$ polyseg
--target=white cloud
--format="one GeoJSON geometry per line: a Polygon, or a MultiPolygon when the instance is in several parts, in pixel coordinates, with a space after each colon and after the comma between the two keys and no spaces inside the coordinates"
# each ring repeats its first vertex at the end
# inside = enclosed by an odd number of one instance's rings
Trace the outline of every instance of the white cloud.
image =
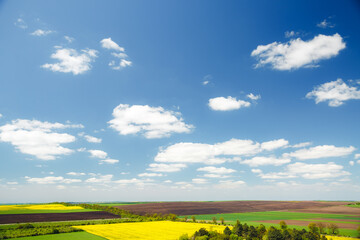
{"type": "Polygon", "coordinates": [[[260,169],[251,169],[251,172],[260,174],[261,172],[262,174],[262,170],[260,169]]]}
{"type": "Polygon", "coordinates": [[[326,19],[323,20],[323,21],[317,24],[317,27],[324,28],[324,29],[327,28],[333,28],[336,26],[330,22],[326,19]]]}
{"type": "Polygon", "coordinates": [[[117,51],[124,52],[124,48],[119,46],[116,42],[112,41],[112,39],[110,38],[105,38],[100,41],[102,47],[108,49],[117,51]]]}
{"type": "Polygon", "coordinates": [[[328,102],[328,105],[332,107],[337,107],[342,105],[346,101],[353,99],[360,99],[360,90],[356,87],[352,87],[347,85],[343,80],[339,78],[335,81],[325,83],[321,85],[315,87],[313,91],[307,93],[306,98],[311,99],[315,99],[316,104],[323,102],[328,102]]]}
{"type": "Polygon", "coordinates": [[[188,167],[184,164],[165,164],[151,163],[153,164],[149,164],[149,168],[147,169],[148,171],[157,172],[177,172],[183,170],[181,169],[188,167]]]}
{"type": "Polygon", "coordinates": [[[14,25],[20,28],[24,29],[28,28],[28,26],[25,21],[21,18],[19,18],[15,21],[14,25]]]}
{"type": "Polygon", "coordinates": [[[111,61],[109,64],[110,67],[112,67],[112,69],[116,70],[120,70],[128,66],[131,66],[132,64],[132,62],[128,60],[124,59],[121,59],[118,65],[117,66],[115,61],[111,61]]]}
{"type": "Polygon", "coordinates": [[[349,161],[349,165],[352,166],[354,166],[355,162],[353,161],[349,161]]]}
{"type": "Polygon", "coordinates": [[[236,170],[228,168],[222,167],[218,167],[208,166],[206,167],[198,168],[197,171],[202,171],[207,172],[211,174],[215,174],[222,175],[230,174],[236,172],[236,170]]]}
{"type": "Polygon", "coordinates": [[[160,177],[165,176],[161,173],[142,173],[137,175],[140,177],[160,177]]]}
{"type": "Polygon", "coordinates": [[[81,53],[74,49],[68,48],[58,48],[55,53],[51,54],[51,58],[58,60],[59,62],[51,64],[47,63],[41,66],[42,67],[50,70],[54,72],[72,73],[75,75],[82,74],[90,70],[92,67],[90,63],[94,61],[97,56],[97,51],[93,49],[89,49],[81,50],[81,53]]]}
{"type": "Polygon", "coordinates": [[[50,30],[46,30],[39,29],[35,30],[35,31],[31,33],[31,35],[36,36],[45,36],[54,32],[50,30]]]}
{"type": "Polygon", "coordinates": [[[113,52],[112,54],[111,52],[111,55],[117,58],[124,59],[122,58],[127,58],[128,56],[128,55],[122,52],[120,53],[113,52]]]}
{"type": "Polygon", "coordinates": [[[114,118],[110,122],[109,120],[110,127],[118,131],[122,135],[127,135],[131,134],[142,133],[147,139],[156,138],[169,137],[173,133],[189,133],[193,126],[188,124],[185,124],[183,120],[180,116],[180,113],[166,110],[161,107],[151,107],[147,105],[136,105],[130,106],[126,104],[120,104],[114,109],[112,114],[114,118]]]}
{"type": "Polygon", "coordinates": [[[210,83],[211,78],[212,80],[212,75],[209,74],[203,77],[203,82],[202,83],[204,86],[210,83]]]}
{"type": "Polygon", "coordinates": [[[216,188],[227,189],[234,189],[245,185],[246,183],[243,181],[224,180],[222,180],[216,185],[215,186],[216,188]]]}
{"type": "Polygon", "coordinates": [[[248,99],[249,97],[250,99],[255,101],[261,98],[261,95],[255,95],[252,93],[251,93],[247,95],[248,99]]]}
{"type": "Polygon", "coordinates": [[[356,159],[360,158],[360,154],[355,154],[355,159],[356,159]]]}
{"type": "Polygon", "coordinates": [[[236,98],[229,96],[227,98],[221,97],[213,98],[209,99],[209,103],[208,104],[211,109],[217,111],[228,111],[240,109],[242,107],[248,107],[252,104],[249,102],[241,100],[237,100],[236,98]]]}
{"type": "Polygon", "coordinates": [[[17,185],[19,183],[15,181],[11,181],[13,182],[8,182],[5,184],[12,185],[17,185]]]}
{"type": "Polygon", "coordinates": [[[110,183],[113,177],[113,175],[112,174],[108,174],[106,175],[101,175],[98,177],[94,177],[90,178],[85,181],[87,183],[110,183]]]}
{"type": "Polygon", "coordinates": [[[0,118],[4,117],[3,116],[0,112],[0,118]]]}
{"type": "Polygon", "coordinates": [[[68,174],[66,175],[77,176],[83,176],[87,174],[80,172],[69,172],[65,174],[68,174]]]}
{"type": "Polygon", "coordinates": [[[306,147],[313,144],[311,143],[313,142],[302,142],[304,143],[295,144],[289,147],[296,148],[301,148],[306,147]]]}
{"type": "Polygon", "coordinates": [[[102,139],[101,138],[97,138],[89,135],[84,135],[84,137],[86,140],[87,141],[91,143],[101,143],[102,141],[102,139]]]}
{"type": "Polygon", "coordinates": [[[75,39],[69,36],[64,36],[65,40],[69,42],[67,43],[72,43],[75,39]]]}
{"type": "Polygon", "coordinates": [[[103,159],[105,160],[101,160],[100,159],[99,164],[105,164],[103,163],[108,164],[115,164],[119,162],[119,160],[113,159],[103,159]]]}
{"type": "Polygon", "coordinates": [[[216,164],[220,164],[228,161],[237,160],[232,157],[237,156],[246,156],[253,155],[261,151],[260,144],[249,140],[232,139],[221,143],[217,143],[213,145],[209,144],[194,143],[188,142],[182,143],[178,143],[170,146],[164,149],[160,149],[159,153],[154,157],[155,162],[180,163],[193,163],[216,164]],[[222,156],[227,155],[231,156],[231,158],[226,158],[222,156]]]}
{"type": "Polygon", "coordinates": [[[343,166],[330,162],[326,164],[307,164],[298,162],[296,163],[287,165],[285,168],[285,172],[269,173],[265,174],[260,170],[256,170],[255,174],[258,173],[260,178],[267,179],[283,179],[301,177],[307,179],[324,179],[340,177],[351,175],[348,171],[343,171],[343,166]]]}
{"type": "Polygon", "coordinates": [[[356,150],[356,148],[352,146],[348,147],[337,147],[333,145],[320,145],[322,146],[318,146],[306,149],[301,149],[291,153],[285,153],[284,156],[287,157],[294,157],[300,160],[317,159],[321,158],[336,157],[340,157],[345,156],[350,154],[356,150]]]}
{"type": "Polygon", "coordinates": [[[195,184],[204,184],[208,183],[208,180],[206,179],[199,178],[195,178],[191,180],[193,181],[192,182],[195,184]]]}
{"type": "Polygon", "coordinates": [[[206,174],[204,174],[203,177],[210,178],[228,178],[232,176],[228,175],[225,175],[210,173],[206,174]]]}
{"type": "Polygon", "coordinates": [[[287,38],[291,38],[299,35],[299,32],[291,31],[286,31],[285,34],[286,39],[287,38]]]}
{"type": "Polygon", "coordinates": [[[256,49],[252,51],[251,56],[255,57],[259,60],[255,67],[261,67],[265,65],[271,65],[273,69],[280,70],[291,70],[303,67],[315,67],[317,62],[321,60],[328,59],[337,55],[338,55],[339,51],[345,48],[346,46],[341,36],[337,33],[331,36],[328,36],[320,34],[309,41],[303,41],[301,38],[293,39],[286,43],[280,43],[276,42],[266,45],[259,45],[256,49]]]}
{"type": "Polygon", "coordinates": [[[107,158],[108,154],[105,152],[101,150],[88,150],[88,151],[91,155],[91,157],[95,157],[98,158],[103,159],[107,158]]]}
{"type": "Polygon", "coordinates": [[[357,163],[360,164],[360,160],[357,160],[357,163]]]}
{"type": "Polygon", "coordinates": [[[270,151],[276,149],[285,147],[290,143],[287,140],[283,139],[276,139],[278,140],[274,140],[266,142],[261,143],[261,147],[262,149],[270,151]]]}
{"type": "Polygon", "coordinates": [[[252,167],[262,166],[267,165],[271,165],[278,166],[291,162],[291,160],[289,159],[283,158],[269,157],[257,156],[250,159],[241,161],[240,163],[242,164],[246,164],[252,167]]]}
{"type": "Polygon", "coordinates": [[[33,178],[26,176],[25,178],[28,183],[43,184],[51,184],[62,183],[66,183],[66,184],[82,182],[80,179],[67,179],[61,176],[57,177],[53,176],[49,176],[41,178],[33,178]]]}
{"type": "Polygon", "coordinates": [[[84,126],[80,125],[76,125],[56,123],[43,122],[36,120],[17,119],[8,124],[4,125],[0,127],[0,142],[8,142],[21,152],[25,154],[29,154],[35,156],[39,159],[44,160],[53,160],[60,155],[65,155],[73,153],[73,150],[60,145],[64,144],[74,142],[76,138],[69,134],[56,132],[57,130],[69,128],[80,128],[84,126]]]}

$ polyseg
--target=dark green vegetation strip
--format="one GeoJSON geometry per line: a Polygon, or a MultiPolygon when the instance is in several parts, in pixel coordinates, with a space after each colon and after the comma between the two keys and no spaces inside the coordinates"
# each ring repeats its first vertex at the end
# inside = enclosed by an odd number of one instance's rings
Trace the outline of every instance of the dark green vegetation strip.
{"type": "Polygon", "coordinates": [[[86,232],[75,232],[73,233],[54,234],[50,235],[38,236],[28,237],[16,238],[14,239],[23,240],[102,240],[106,239],[86,232]]]}
{"type": "MultiPolygon", "coordinates": [[[[271,211],[267,212],[261,212],[239,213],[217,214],[195,215],[197,220],[212,220],[213,217],[216,217],[218,219],[222,217],[227,221],[234,221],[238,220],[243,221],[253,221],[276,220],[288,220],[309,219],[320,218],[339,219],[354,220],[358,220],[359,218],[355,216],[350,215],[338,214],[326,214],[310,213],[290,212],[271,211]]],[[[192,216],[186,216],[190,219],[192,216]]],[[[185,216],[181,216],[182,219],[185,216]]]]}

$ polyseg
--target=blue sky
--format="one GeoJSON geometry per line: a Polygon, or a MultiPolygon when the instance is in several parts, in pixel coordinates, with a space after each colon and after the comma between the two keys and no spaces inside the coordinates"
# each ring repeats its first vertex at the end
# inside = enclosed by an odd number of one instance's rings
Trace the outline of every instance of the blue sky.
{"type": "Polygon", "coordinates": [[[350,200],[360,198],[359,170],[360,166],[359,123],[360,115],[360,26],[360,6],[357,1],[276,1],[243,1],[61,1],[0,1],[0,8],[0,82],[0,188],[3,193],[0,202],[98,201],[187,200],[274,199],[282,200],[303,199],[350,200]]]}

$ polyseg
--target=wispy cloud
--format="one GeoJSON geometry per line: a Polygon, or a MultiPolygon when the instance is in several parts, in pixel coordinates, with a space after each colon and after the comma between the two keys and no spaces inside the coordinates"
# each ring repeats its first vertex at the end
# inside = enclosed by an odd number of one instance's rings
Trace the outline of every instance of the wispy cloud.
{"type": "Polygon", "coordinates": [[[31,35],[36,36],[45,36],[50,34],[54,32],[55,31],[50,30],[46,30],[39,29],[35,30],[35,31],[31,33],[31,35]]]}

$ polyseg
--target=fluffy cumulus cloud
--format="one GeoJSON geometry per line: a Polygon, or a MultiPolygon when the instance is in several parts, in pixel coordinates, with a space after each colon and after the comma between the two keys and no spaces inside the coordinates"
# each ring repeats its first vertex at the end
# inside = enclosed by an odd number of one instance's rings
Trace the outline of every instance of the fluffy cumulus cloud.
{"type": "Polygon", "coordinates": [[[209,99],[208,105],[212,110],[219,111],[228,111],[235,110],[239,109],[243,107],[248,107],[252,104],[249,102],[241,100],[237,100],[236,98],[229,96],[227,98],[223,97],[218,97],[209,99]]]}
{"type": "Polygon", "coordinates": [[[231,139],[231,140],[224,142],[213,144],[192,143],[190,142],[178,143],[170,146],[164,149],[160,149],[154,160],[157,162],[178,163],[193,163],[216,164],[220,164],[228,161],[237,160],[233,157],[253,155],[260,152],[261,148],[259,143],[254,142],[251,140],[231,139]]]}
{"type": "Polygon", "coordinates": [[[300,160],[317,159],[323,158],[334,157],[339,157],[346,156],[352,153],[356,150],[356,148],[352,146],[346,147],[337,147],[333,145],[320,145],[322,146],[318,146],[306,149],[301,149],[294,152],[284,154],[285,157],[292,157],[296,158],[300,160]]]}
{"type": "Polygon", "coordinates": [[[226,178],[230,177],[229,174],[237,172],[236,171],[236,170],[228,168],[222,167],[207,166],[207,167],[198,168],[197,171],[201,171],[206,173],[202,176],[204,177],[211,178],[226,178]]]}
{"type": "Polygon", "coordinates": [[[81,172],[70,172],[66,173],[67,175],[74,176],[82,176],[87,175],[85,173],[81,172]]]}
{"type": "Polygon", "coordinates": [[[120,60],[117,61],[113,60],[108,63],[110,64],[108,64],[112,69],[116,70],[120,70],[124,68],[132,65],[132,63],[129,59],[128,61],[128,55],[124,53],[125,49],[122,47],[121,47],[115,42],[110,38],[105,38],[100,41],[100,43],[103,48],[115,51],[116,52],[112,52],[111,55],[120,60]]]}
{"type": "Polygon", "coordinates": [[[53,176],[51,176],[40,178],[33,178],[26,176],[25,178],[28,183],[41,184],[49,184],[66,183],[64,184],[79,183],[83,181],[79,179],[68,179],[61,176],[57,177],[53,176]]]}
{"type": "Polygon", "coordinates": [[[276,139],[278,140],[267,141],[269,142],[264,142],[261,144],[261,148],[265,150],[269,150],[270,151],[278,148],[282,148],[288,145],[290,143],[287,140],[283,139],[276,139]]]}
{"type": "Polygon", "coordinates": [[[178,172],[187,167],[187,165],[185,164],[165,164],[151,163],[150,165],[149,163],[149,168],[147,168],[148,171],[157,172],[178,172]]]}
{"type": "Polygon", "coordinates": [[[253,169],[252,172],[257,173],[261,178],[266,179],[271,179],[275,180],[279,179],[294,178],[301,177],[307,179],[324,179],[342,177],[352,175],[348,172],[343,170],[343,166],[331,162],[324,164],[308,164],[297,162],[296,163],[287,165],[284,172],[280,172],[268,173],[264,174],[261,170],[257,169],[253,169]]]}
{"type": "Polygon", "coordinates": [[[101,143],[102,141],[102,139],[94,137],[95,136],[85,135],[84,134],[84,138],[87,139],[85,140],[91,143],[101,143]]]}
{"type": "Polygon", "coordinates": [[[71,154],[74,150],[61,146],[64,144],[74,142],[76,138],[68,133],[60,133],[56,131],[67,129],[65,128],[82,128],[82,125],[78,125],[44,122],[36,120],[17,119],[0,127],[0,141],[11,143],[18,150],[22,153],[32,155],[42,160],[54,160],[57,156],[71,154]]]}
{"type": "Polygon", "coordinates": [[[160,177],[165,176],[161,173],[142,173],[137,175],[140,177],[160,177]]]}
{"type": "Polygon", "coordinates": [[[78,52],[77,50],[69,48],[60,48],[62,47],[56,49],[56,52],[51,55],[51,58],[57,60],[57,63],[47,63],[41,66],[54,72],[72,73],[75,75],[82,74],[90,70],[92,66],[91,67],[91,62],[93,62],[97,56],[97,51],[93,49],[85,49],[78,52]]]}
{"type": "Polygon", "coordinates": [[[95,176],[86,180],[85,182],[88,183],[100,183],[98,184],[110,183],[112,181],[113,175],[111,174],[106,174],[108,175],[103,175],[95,176]]]}
{"type": "Polygon", "coordinates": [[[105,152],[101,150],[88,150],[88,151],[91,155],[91,157],[99,158],[102,159],[107,158],[108,154],[105,152]]]}
{"type": "Polygon", "coordinates": [[[106,49],[113,50],[117,51],[124,52],[124,48],[119,46],[119,45],[110,38],[105,38],[100,41],[102,47],[106,49]]]}
{"type": "Polygon", "coordinates": [[[342,79],[338,79],[335,81],[328,82],[314,88],[311,92],[307,93],[306,98],[310,99],[314,99],[317,104],[321,102],[327,102],[329,106],[334,107],[342,106],[344,102],[353,99],[360,99],[360,90],[356,87],[347,85],[342,79]]]}
{"type": "Polygon", "coordinates": [[[261,67],[269,64],[273,69],[280,70],[291,70],[303,67],[315,67],[320,60],[328,59],[339,54],[340,51],[346,47],[342,37],[337,33],[331,36],[329,36],[320,34],[312,39],[304,42],[301,38],[293,39],[286,43],[273,42],[273,43],[266,45],[259,45],[256,49],[252,51],[251,56],[257,58],[258,62],[255,67],[261,67]]]}
{"type": "Polygon", "coordinates": [[[281,158],[271,157],[257,156],[250,159],[240,161],[241,164],[245,164],[248,165],[252,167],[256,167],[260,166],[269,165],[279,166],[290,162],[292,161],[288,158],[281,158]]]}
{"type": "Polygon", "coordinates": [[[161,107],[153,107],[146,105],[135,105],[131,106],[126,104],[119,104],[113,111],[113,119],[109,121],[110,127],[118,131],[120,135],[125,135],[141,133],[148,139],[157,138],[169,137],[173,133],[189,133],[193,127],[193,126],[185,123],[178,112],[168,111],[161,107]]]}
{"type": "Polygon", "coordinates": [[[35,30],[35,31],[31,33],[31,35],[36,36],[45,36],[50,34],[54,32],[50,30],[46,30],[39,29],[35,30]]]}

